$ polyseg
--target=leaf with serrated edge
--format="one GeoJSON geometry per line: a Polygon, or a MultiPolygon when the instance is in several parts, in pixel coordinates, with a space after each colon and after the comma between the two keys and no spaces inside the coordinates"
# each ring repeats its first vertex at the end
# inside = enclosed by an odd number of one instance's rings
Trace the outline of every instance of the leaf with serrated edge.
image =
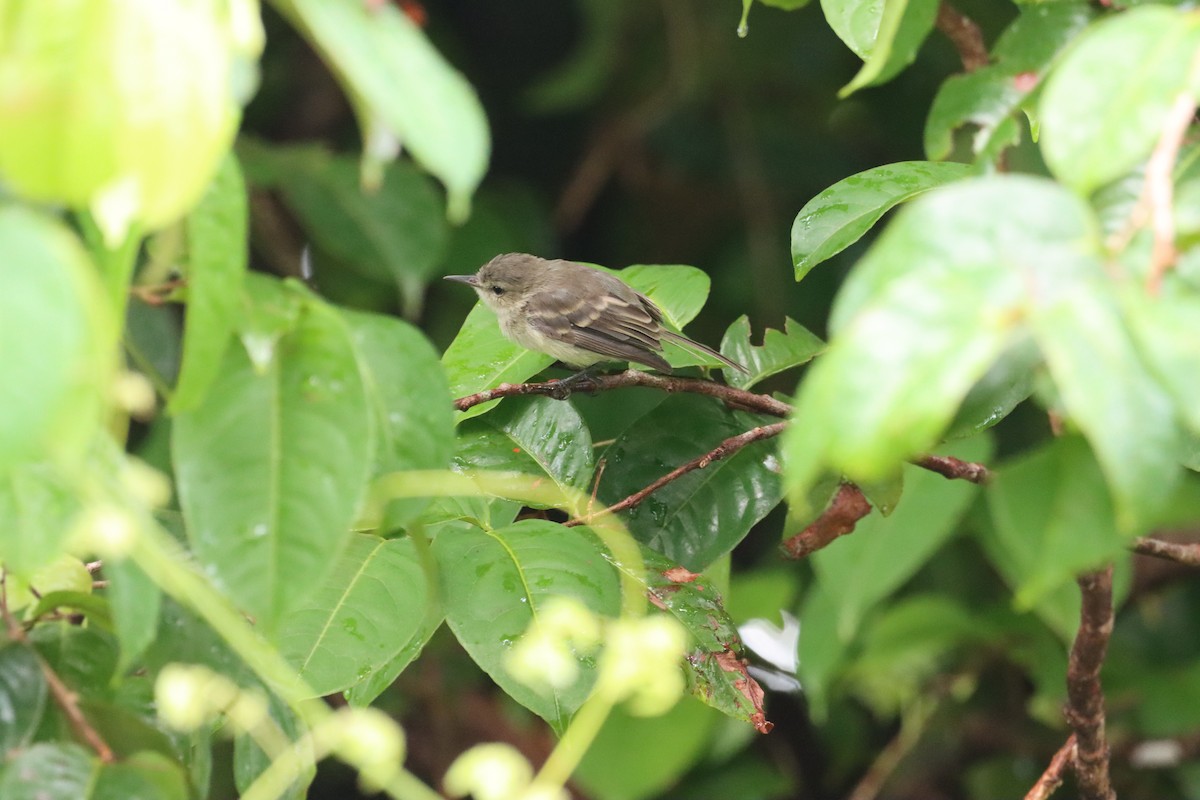
{"type": "Polygon", "coordinates": [[[726,379],[732,385],[742,389],[748,389],[767,377],[806,363],[825,350],[825,343],[818,337],[790,318],[785,318],[784,330],[768,329],[764,332],[762,345],[753,345],[750,340],[750,324],[747,316],[742,315],[727,330],[722,340],[720,352],[748,369],[748,374],[726,370],[726,379]]]}

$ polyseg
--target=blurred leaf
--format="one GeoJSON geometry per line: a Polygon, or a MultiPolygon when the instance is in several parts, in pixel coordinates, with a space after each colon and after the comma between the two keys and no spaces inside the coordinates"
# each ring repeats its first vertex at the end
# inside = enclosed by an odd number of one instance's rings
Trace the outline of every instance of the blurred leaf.
{"type": "Polygon", "coordinates": [[[29,641],[42,657],[67,686],[87,698],[103,698],[108,696],[116,668],[118,650],[115,638],[95,627],[80,627],[64,621],[40,623],[30,631],[29,641]]]}
{"type": "Polygon", "coordinates": [[[599,98],[616,71],[627,43],[625,21],[626,7],[608,0],[586,0],[577,4],[577,12],[582,18],[579,24],[580,32],[569,57],[540,78],[527,90],[528,106],[537,114],[553,114],[573,111],[585,107],[599,98]]]}
{"type": "Polygon", "coordinates": [[[187,800],[190,796],[185,773],[179,764],[156,752],[144,752],[135,754],[124,762],[103,765],[87,798],[92,800],[187,800]]]}
{"type": "Polygon", "coordinates": [[[34,651],[24,644],[10,642],[0,649],[0,758],[7,760],[14,752],[23,749],[29,744],[41,721],[45,709],[47,689],[41,666],[34,651]]]}
{"type": "Polygon", "coordinates": [[[325,576],[345,542],[366,483],[373,453],[370,411],[349,328],[333,310],[314,300],[306,302],[296,327],[279,341],[268,363],[256,370],[243,348],[231,348],[216,382],[200,407],[178,416],[173,431],[173,451],[180,503],[197,556],[209,566],[232,598],[254,617],[267,636],[273,635],[288,612],[304,601],[325,576]]]}
{"type": "MultiPolygon", "coordinates": [[[[393,317],[341,310],[357,355],[367,401],[373,416],[376,442],[375,461],[371,473],[373,477],[396,471],[447,468],[454,446],[453,403],[435,350],[417,329],[393,317]]],[[[400,526],[417,517],[429,501],[413,498],[393,501],[389,506],[385,524],[390,528],[400,526]]]]}
{"type": "Polygon", "coordinates": [[[1173,737],[1186,735],[1200,726],[1200,665],[1191,664],[1184,666],[1163,667],[1154,665],[1146,665],[1139,672],[1140,677],[1136,686],[1136,701],[1132,706],[1138,722],[1139,734],[1146,737],[1173,737]]]}
{"type": "Polygon", "coordinates": [[[51,457],[78,457],[96,430],[114,364],[115,335],[92,264],[75,236],[49,217],[13,203],[0,208],[0,405],[5,411],[0,422],[0,471],[21,461],[51,457]]]}
{"type": "MultiPolygon", "coordinates": [[[[273,758],[265,753],[248,733],[238,733],[234,741],[233,765],[234,781],[239,793],[246,793],[251,784],[271,765],[273,758]]],[[[267,716],[279,729],[289,741],[297,741],[308,731],[286,704],[273,694],[267,694],[267,716]]],[[[307,764],[301,768],[300,773],[279,796],[285,800],[303,800],[307,797],[309,787],[315,775],[315,765],[307,764]]]]}
{"type": "Polygon", "coordinates": [[[1038,108],[1042,129],[1041,147],[1046,162],[1057,177],[1083,195],[1089,192],[1129,171],[1148,156],[1161,133],[1166,116],[1178,96],[1184,92],[1198,93],[1200,76],[1200,20],[1189,13],[1158,6],[1149,6],[1118,14],[1092,25],[1078,39],[1049,77],[1038,108]]]}
{"type": "MultiPolygon", "coordinates": [[[[755,524],[777,505],[782,495],[775,443],[761,440],[699,470],[695,470],[664,486],[627,513],[626,524],[636,539],[691,570],[699,571],[736,546],[755,524]]],[[[603,504],[612,504],[641,489],[681,465],[712,450],[725,439],[754,428],[761,421],[751,415],[730,413],[715,400],[694,395],[672,395],[630,426],[602,455],[608,465],[601,478],[598,495],[603,504]]]]}
{"type": "Polygon", "coordinates": [[[349,156],[333,154],[314,146],[275,148],[249,143],[241,149],[247,159],[267,162],[277,173],[274,178],[283,197],[317,247],[354,271],[399,287],[410,303],[415,303],[440,262],[446,248],[449,233],[440,196],[429,179],[410,164],[401,161],[389,165],[384,172],[382,184],[374,192],[363,188],[357,161],[349,156]]]}
{"type": "Polygon", "coordinates": [[[381,132],[373,129],[381,124],[427,169],[444,182],[449,196],[448,213],[456,222],[467,218],[471,196],[486,171],[490,145],[486,116],[477,96],[465,78],[445,61],[414,22],[393,4],[331,3],[320,0],[274,0],[273,5],[303,31],[340,79],[358,115],[365,144],[381,132]]]}
{"type": "Polygon", "coordinates": [[[949,429],[945,435],[946,439],[964,438],[983,431],[999,423],[1017,406],[1033,393],[1034,370],[1040,364],[1041,356],[1032,342],[1025,341],[1017,344],[1001,355],[999,359],[971,389],[963,400],[949,429]]]}
{"type": "Polygon", "coordinates": [[[512,698],[546,720],[559,734],[588,695],[595,679],[594,659],[579,657],[580,678],[571,686],[561,690],[531,688],[511,677],[503,665],[504,654],[522,636],[544,603],[555,597],[573,597],[599,615],[616,616],[619,606],[619,589],[616,571],[599,555],[605,550],[595,535],[585,527],[565,528],[549,521],[528,519],[491,532],[461,527],[444,529],[433,542],[433,551],[439,565],[440,583],[444,594],[448,625],[472,658],[512,698]]]}
{"type": "Polygon", "coordinates": [[[1123,296],[1125,316],[1142,357],[1157,379],[1172,394],[1176,412],[1193,433],[1200,433],[1200,361],[1200,293],[1182,289],[1151,298],[1138,288],[1123,296]]]}
{"type": "Polygon", "coordinates": [[[90,579],[87,591],[57,590],[40,593],[36,604],[27,613],[27,619],[38,619],[57,611],[68,610],[81,614],[91,626],[109,633],[115,632],[109,605],[106,598],[91,593],[90,579]]]}
{"type": "Polygon", "coordinates": [[[131,366],[146,375],[164,395],[176,381],[178,376],[182,346],[182,327],[177,310],[168,304],[152,305],[142,302],[130,302],[126,309],[126,323],[122,342],[131,366]]]}
{"type": "Polygon", "coordinates": [[[972,141],[972,151],[977,154],[993,152],[1004,136],[1003,126],[1038,87],[1042,78],[1061,51],[1091,20],[1093,13],[1088,3],[1069,1],[1031,5],[1022,8],[1019,16],[1004,32],[992,51],[993,63],[969,73],[951,76],[943,83],[934,99],[926,121],[924,137],[926,154],[932,160],[942,160],[951,154],[953,131],[968,123],[978,127],[972,141]]]}
{"type": "Polygon", "coordinates": [[[470,472],[483,470],[520,472],[542,478],[549,478],[556,486],[589,491],[594,466],[591,436],[579,415],[570,403],[545,397],[506,398],[498,409],[484,418],[463,423],[459,429],[455,465],[459,471],[470,472]]]}
{"type": "Polygon", "coordinates": [[[1110,284],[1100,282],[1043,305],[1032,319],[1034,332],[1071,421],[1079,426],[1094,450],[1114,495],[1117,525],[1125,533],[1141,532],[1154,523],[1182,475],[1178,465],[1181,457],[1180,436],[1172,400],[1148,372],[1127,335],[1125,325],[1114,300],[1103,291],[1110,284]]]}
{"type": "Polygon", "coordinates": [[[0,775],[0,796],[7,800],[83,800],[88,798],[101,766],[82,746],[72,743],[38,743],[15,754],[0,775]]]}
{"type": "Polygon", "coordinates": [[[162,601],[157,634],[148,647],[142,659],[148,669],[155,673],[168,663],[178,662],[204,665],[243,686],[255,684],[256,680],[251,671],[233,652],[221,637],[197,616],[169,598],[162,601]]]}
{"type": "MultiPolygon", "coordinates": [[[[1129,541],[1116,527],[1112,503],[1100,469],[1085,442],[1077,437],[1063,437],[1000,470],[987,489],[988,504],[995,527],[995,545],[1007,555],[999,566],[1015,585],[1017,606],[1027,610],[1072,579],[1077,573],[1104,564],[1120,553],[1129,541]]],[[[1072,630],[1078,625],[1077,601],[1051,617],[1060,633],[1072,630]]]]}
{"type": "Polygon", "coordinates": [[[964,164],[911,161],[875,167],[842,180],[817,195],[802,208],[795,219],[791,232],[791,248],[796,280],[800,280],[815,266],[840,252],[863,236],[890,209],[933,188],[969,177],[973,167],[964,164]]]}
{"type": "Polygon", "coordinates": [[[842,99],[863,87],[885,83],[911,63],[933,27],[937,15],[938,0],[883,0],[882,5],[876,0],[821,0],[826,18],[834,32],[864,60],[864,65],[851,81],[838,92],[842,99]]]}
{"type": "Polygon", "coordinates": [[[109,583],[106,593],[110,607],[120,648],[117,669],[118,673],[122,673],[138,660],[157,633],[162,596],[157,584],[130,559],[107,559],[104,565],[104,575],[109,583]]]}
{"type": "Polygon", "coordinates": [[[983,378],[999,357],[1025,336],[1025,318],[1032,310],[1084,291],[1104,274],[1094,222],[1087,207],[1050,181],[1028,177],[1002,176],[969,180],[937,190],[905,209],[882,235],[842,287],[831,315],[832,338],[828,352],[813,365],[802,385],[791,425],[783,440],[789,497],[798,509],[807,508],[806,492],[827,470],[866,483],[894,476],[905,459],[936,446],[969,391],[983,378]]]}
{"type": "MultiPolygon", "coordinates": [[[[963,481],[948,481],[941,476],[910,465],[904,469],[905,491],[903,500],[888,518],[874,512],[858,522],[853,532],[810,556],[817,579],[816,585],[808,594],[801,612],[799,659],[801,682],[818,707],[825,702],[835,671],[860,633],[860,627],[868,612],[906,583],[953,534],[959,521],[979,487],[963,481]]],[[[985,436],[959,442],[944,453],[970,461],[987,461],[991,453],[990,442],[985,436]]]]}
{"type": "Polygon", "coordinates": [[[70,530],[70,524],[78,509],[78,502],[64,478],[55,468],[46,463],[25,463],[0,472],[0,555],[0,560],[12,581],[14,574],[26,577],[50,563],[58,554],[70,530]]]}
{"type": "Polygon", "coordinates": [[[281,653],[291,662],[318,697],[346,690],[383,667],[409,644],[418,631],[433,595],[411,539],[386,539],[355,533],[324,581],[309,598],[289,615],[278,634],[281,653]]]}
{"type": "Polygon", "coordinates": [[[727,383],[742,389],[747,389],[770,376],[806,363],[825,350],[825,343],[818,337],[790,318],[785,318],[784,330],[768,329],[764,332],[762,345],[753,345],[750,340],[751,331],[748,316],[742,315],[729,326],[722,340],[720,350],[724,355],[748,368],[750,374],[743,374],[736,371],[726,371],[727,383]]]}
{"type": "Polygon", "coordinates": [[[170,412],[174,414],[196,407],[215,379],[230,341],[239,304],[243,279],[247,266],[248,203],[245,185],[235,157],[227,154],[207,191],[186,219],[187,239],[187,312],[179,379],[169,405],[170,412]]]}
{"type": "Polygon", "coordinates": [[[702,757],[719,718],[700,703],[684,698],[663,715],[651,717],[634,717],[619,706],[612,711],[589,748],[572,778],[595,800],[641,800],[660,796],[702,757]],[[619,764],[621,769],[613,769],[613,764],[619,764]]]}

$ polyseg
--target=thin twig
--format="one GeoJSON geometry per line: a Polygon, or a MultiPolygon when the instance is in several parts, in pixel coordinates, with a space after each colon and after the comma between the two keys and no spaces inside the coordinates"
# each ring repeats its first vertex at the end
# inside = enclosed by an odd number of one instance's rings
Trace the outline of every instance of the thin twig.
{"type": "Polygon", "coordinates": [[[727,439],[711,451],[680,466],[643,488],[609,507],[583,517],[568,521],[565,525],[571,526],[589,523],[601,515],[627,510],[635,507],[643,501],[651,494],[686,474],[699,469],[704,469],[714,462],[726,458],[752,443],[776,436],[785,429],[786,423],[781,422],[755,428],[727,439]]]}
{"type": "Polygon", "coordinates": [[[1113,625],[1112,590],[1112,565],[1103,570],[1084,574],[1078,578],[1082,599],[1080,626],[1070,653],[1067,678],[1068,702],[1066,717],[1076,736],[1076,752],[1074,766],[1082,800],[1116,800],[1109,778],[1109,748],[1105,733],[1105,702],[1100,679],[1100,675],[1113,625]]]}
{"type": "Polygon", "coordinates": [[[801,532],[787,539],[782,546],[783,553],[790,559],[801,559],[826,546],[836,539],[853,531],[858,521],[871,512],[871,505],[858,487],[850,483],[843,483],[828,506],[819,517],[801,532]]]}
{"type": "Polygon", "coordinates": [[[1074,760],[1076,748],[1076,735],[1072,734],[1056,752],[1043,774],[1026,795],[1024,800],[1047,800],[1062,783],[1066,771],[1074,760]]]}
{"type": "Polygon", "coordinates": [[[902,718],[899,731],[878,755],[850,794],[847,800],[875,800],[881,793],[887,781],[895,772],[904,759],[919,742],[948,687],[942,687],[933,696],[921,698],[902,718]]]}
{"type": "Polygon", "coordinates": [[[1147,289],[1152,293],[1158,293],[1164,273],[1177,261],[1173,203],[1173,170],[1187,131],[1194,119],[1197,101],[1189,92],[1183,92],[1175,100],[1164,122],[1162,133],[1146,165],[1143,200],[1147,205],[1153,236],[1150,267],[1147,277],[1147,289]]]}
{"type": "Polygon", "coordinates": [[[1131,544],[1131,549],[1138,554],[1160,558],[1195,567],[1200,567],[1200,542],[1176,542],[1150,537],[1139,537],[1131,544]]]}
{"type": "Polygon", "coordinates": [[[967,462],[951,456],[925,455],[911,460],[914,465],[939,474],[948,479],[955,479],[964,480],[978,484],[985,484],[991,477],[991,473],[985,466],[974,462],[967,462]]]}
{"type": "MultiPolygon", "coordinates": [[[[75,732],[82,739],[95,751],[102,762],[111,763],[116,760],[113,751],[86,718],[79,707],[77,694],[64,684],[52,667],[47,663],[37,651],[30,649],[38,662],[51,695],[75,732]]],[[[10,641],[27,643],[25,631],[12,615],[8,607],[5,582],[7,575],[5,571],[0,570],[0,612],[10,641]]]]}
{"type": "Polygon", "coordinates": [[[987,65],[989,61],[988,51],[980,28],[976,23],[948,2],[944,0],[939,5],[935,23],[938,30],[947,37],[955,48],[966,71],[970,72],[987,65]]]}

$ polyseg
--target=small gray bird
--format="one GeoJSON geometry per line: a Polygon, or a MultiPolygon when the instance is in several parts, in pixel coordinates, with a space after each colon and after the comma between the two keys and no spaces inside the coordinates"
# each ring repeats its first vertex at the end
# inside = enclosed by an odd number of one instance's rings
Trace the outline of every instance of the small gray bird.
{"type": "Polygon", "coordinates": [[[661,355],[663,338],[717,359],[732,368],[746,373],[746,368],[708,347],[662,326],[663,313],[652,301],[611,274],[572,261],[546,260],[529,254],[511,253],[496,256],[473,275],[448,275],[445,279],[470,285],[497,316],[504,336],[528,349],[546,354],[574,368],[584,368],[603,361],[633,361],[669,374],[671,367],[661,355]]]}

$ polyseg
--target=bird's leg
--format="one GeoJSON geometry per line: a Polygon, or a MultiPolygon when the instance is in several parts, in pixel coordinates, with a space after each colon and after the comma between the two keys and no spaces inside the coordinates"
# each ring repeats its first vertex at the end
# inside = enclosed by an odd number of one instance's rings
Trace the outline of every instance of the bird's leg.
{"type": "Polygon", "coordinates": [[[594,367],[588,367],[562,379],[555,381],[555,386],[550,395],[553,399],[565,400],[574,392],[579,391],[595,393],[598,389],[594,367]]]}

